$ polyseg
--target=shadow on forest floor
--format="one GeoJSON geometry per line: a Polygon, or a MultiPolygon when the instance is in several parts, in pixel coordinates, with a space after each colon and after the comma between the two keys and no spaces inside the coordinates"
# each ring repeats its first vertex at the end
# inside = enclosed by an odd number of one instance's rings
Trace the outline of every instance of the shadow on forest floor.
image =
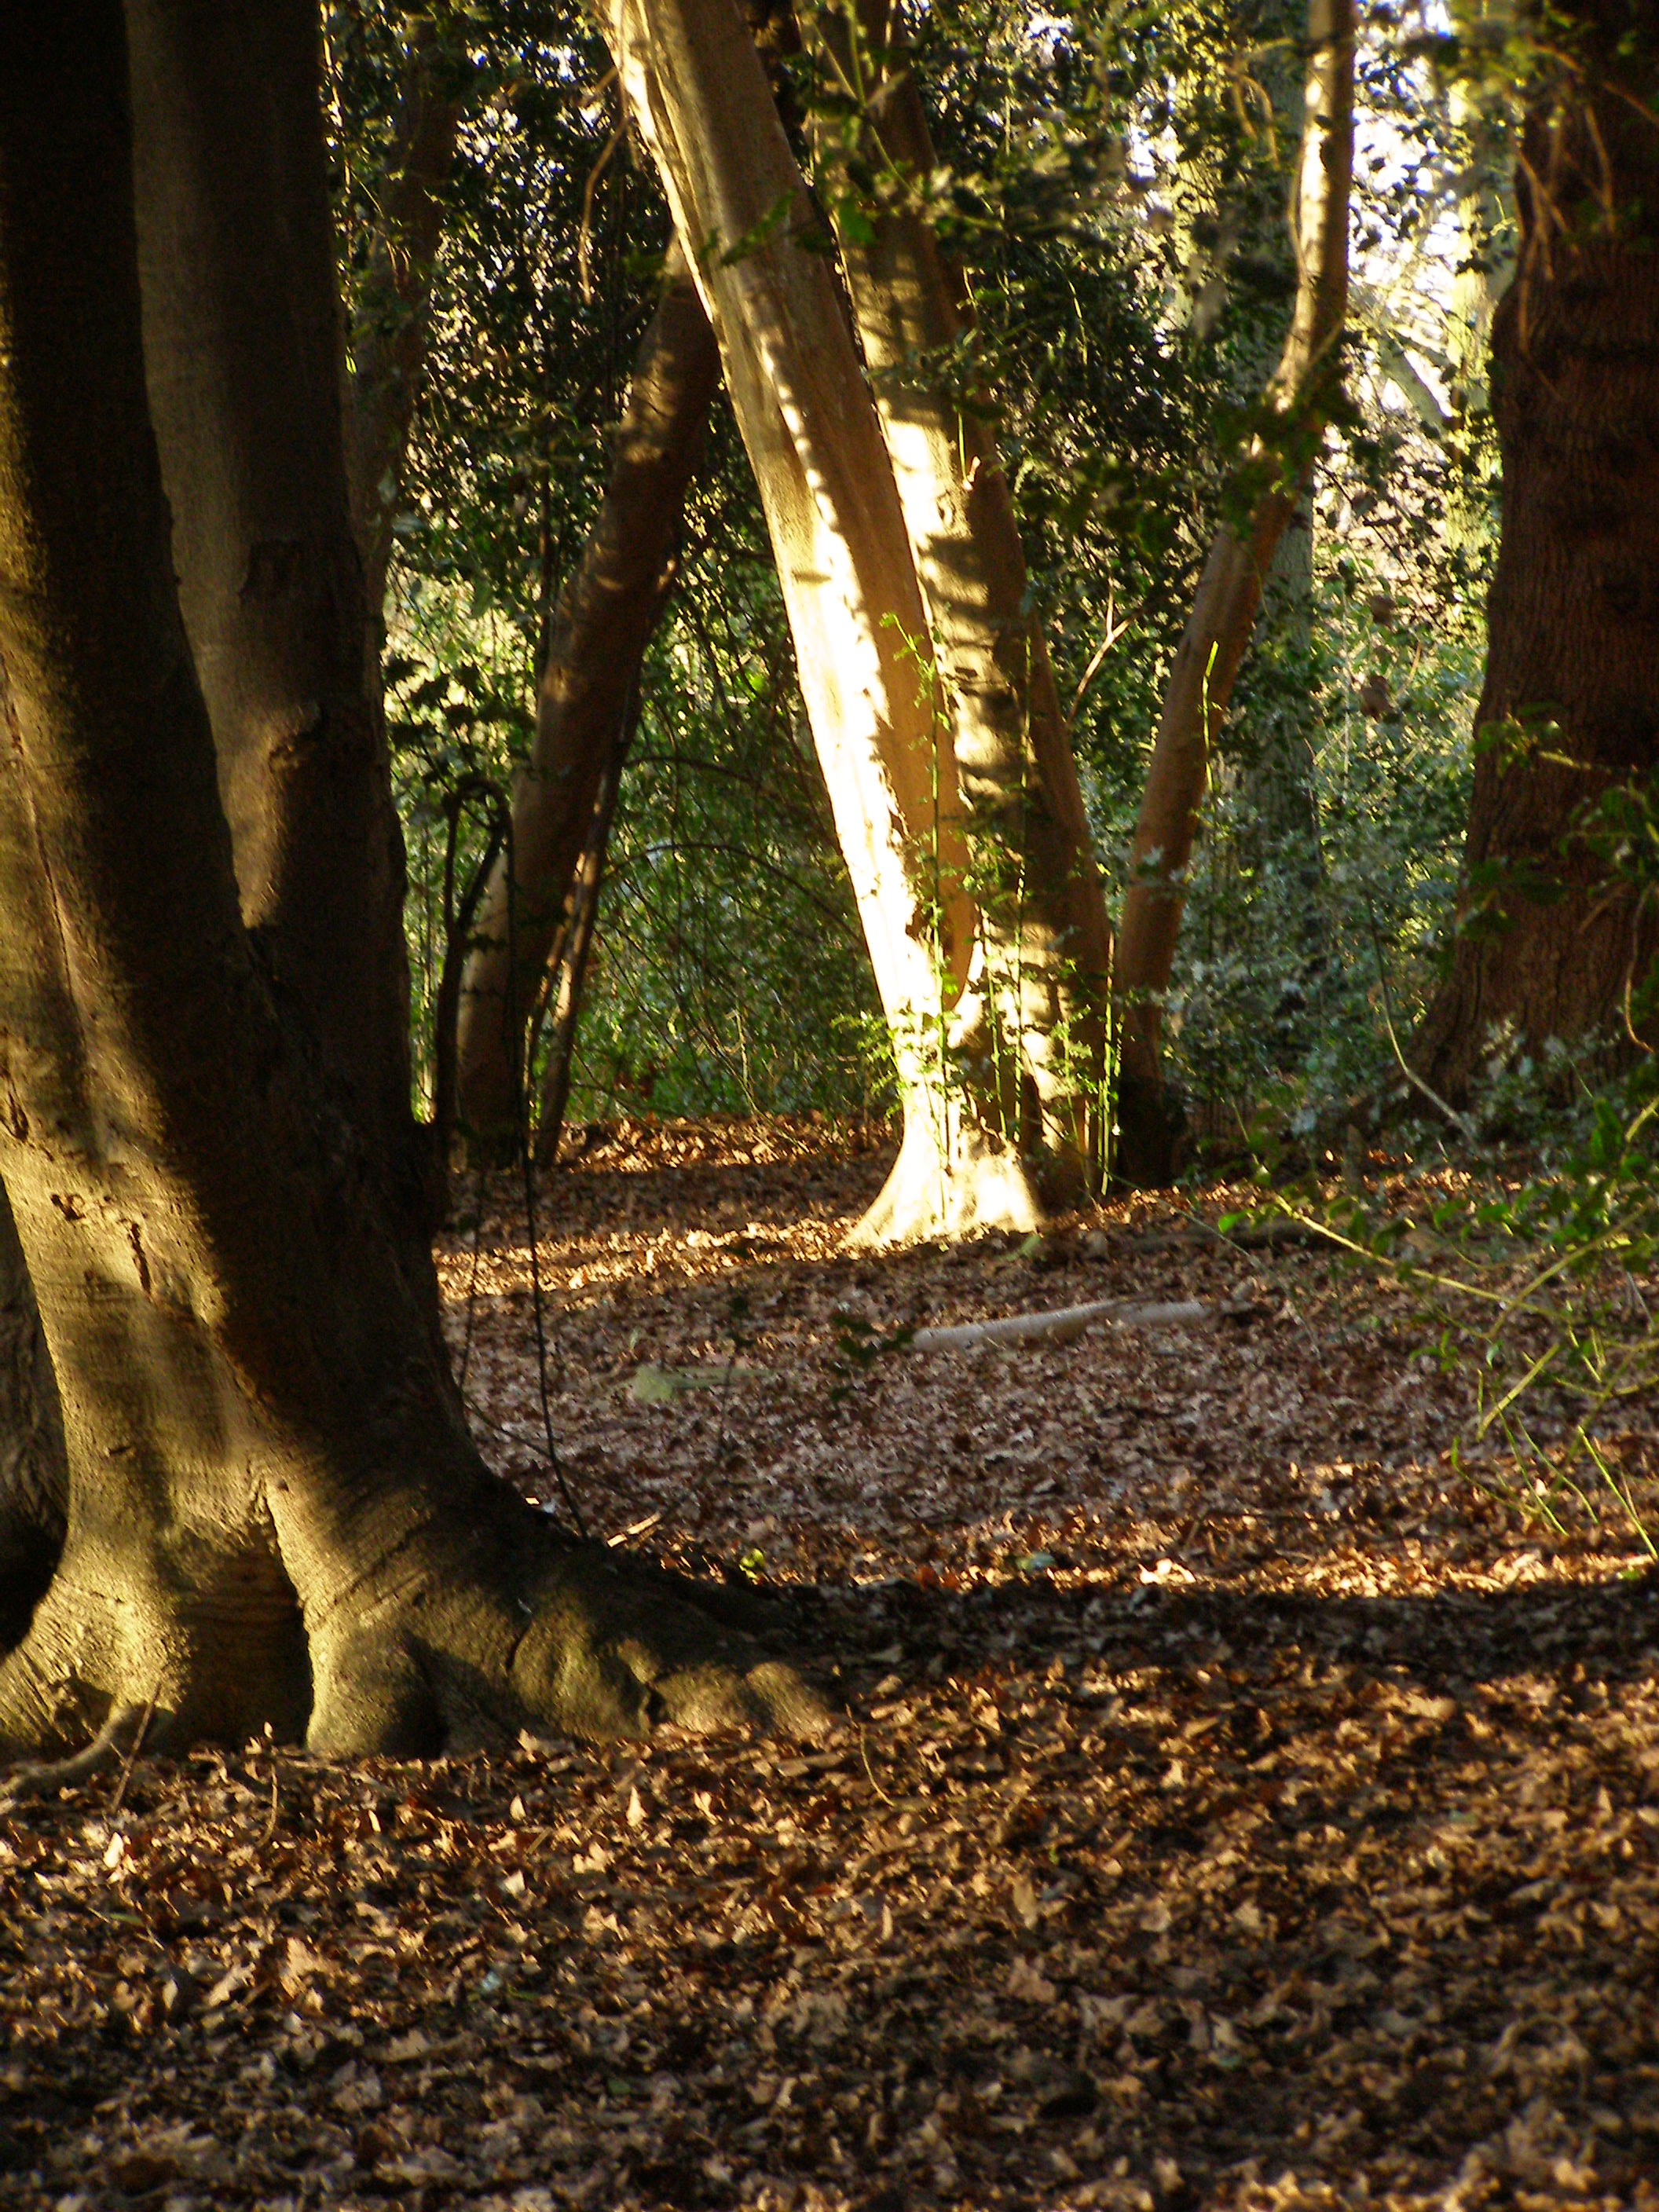
{"type": "MultiPolygon", "coordinates": [[[[10,1817],[0,1850],[0,2207],[194,2205],[891,2212],[912,2206],[1207,2212],[1212,2208],[1659,2205],[1659,1590],[1618,1522],[1528,1517],[1491,1462],[1475,1489],[1444,1456],[1467,1413],[1456,1379],[1424,1372],[1408,1310],[1312,1260],[1170,1249],[1144,1203],[1065,1228],[1050,1247],[849,1261],[835,1246],[881,1165],[807,1158],[562,1177],[544,1250],[558,1443],[599,1533],[760,1582],[757,1599],[847,1703],[840,1734],[812,1751],[744,1737],[345,1769],[267,1748],[137,1767],[118,1814],[111,1778],[10,1817]],[[1022,1358],[854,1354],[903,1324],[1128,1294],[1226,1298],[1230,1319],[1176,1337],[1100,1337],[1022,1358]],[[693,1378],[669,1403],[640,1403],[629,1386],[645,1363],[693,1378]]],[[[522,1232],[491,1212],[472,1267],[465,1233],[441,1263],[486,1447],[533,1492],[544,1480],[522,1232]]],[[[1650,1436],[1621,1443],[1632,1480],[1652,1474],[1650,1436]]]]}

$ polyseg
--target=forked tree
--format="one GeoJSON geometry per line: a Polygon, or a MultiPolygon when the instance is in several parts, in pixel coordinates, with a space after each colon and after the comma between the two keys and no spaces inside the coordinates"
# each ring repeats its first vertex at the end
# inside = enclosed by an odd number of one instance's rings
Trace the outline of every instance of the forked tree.
{"type": "Polygon", "coordinates": [[[856,1236],[873,1243],[1035,1224],[1043,1206],[1032,1164],[1044,1148],[1065,1167],[1085,1170],[1110,946],[1072,763],[1024,596],[1018,539],[994,450],[975,416],[918,386],[876,404],[865,373],[904,351],[947,342],[961,324],[950,277],[919,214],[915,116],[888,98],[905,80],[889,62],[884,18],[878,10],[848,34],[875,73],[860,101],[899,194],[877,223],[874,249],[844,259],[856,339],[808,192],[748,28],[733,0],[619,0],[604,16],[630,111],[649,143],[720,346],[726,381],[761,493],[795,642],[799,674],[897,1060],[905,1121],[899,1161],[856,1236]]]}
{"type": "Polygon", "coordinates": [[[1549,1039],[1620,1036],[1659,948],[1652,883],[1609,881],[1607,855],[1586,832],[1586,815],[1621,785],[1652,792],[1659,760],[1659,35],[1643,0],[1573,0],[1525,15],[1539,36],[1545,68],[1522,128],[1516,186],[1520,239],[1516,272],[1493,319],[1490,386],[1502,458],[1501,541],[1489,605],[1489,654],[1476,719],[1476,757],[1458,929],[1450,969],[1411,1049],[1417,1069],[1446,1100],[1461,1101],[1495,1038],[1540,1048],[1549,1039]]]}
{"type": "Polygon", "coordinates": [[[439,1343],[432,1272],[409,1230],[406,1082],[395,1103],[397,960],[383,915],[396,906],[396,843],[381,741],[329,639],[362,635],[340,428],[315,14],[306,0],[146,0],[134,7],[131,79],[142,146],[172,148],[161,185],[187,198],[202,161],[262,242],[256,287],[234,234],[208,252],[188,222],[136,221],[127,35],[118,0],[69,11],[11,7],[0,44],[0,1161],[57,1380],[68,1478],[66,1523],[53,1577],[0,1673],[0,1748],[63,1751],[145,1709],[161,1743],[272,1728],[329,1752],[418,1752],[499,1741],[538,1725],[596,1734],[750,1714],[812,1724],[811,1695],[677,1587],[570,1542],[481,1464],[439,1343]],[[166,404],[165,380],[212,363],[226,449],[166,404]],[[246,409],[305,465],[304,489],[271,528],[264,453],[246,409]],[[362,927],[329,967],[313,957],[308,897],[356,905],[362,927]],[[261,659],[279,631],[317,657],[318,689],[301,697],[261,659]],[[270,358],[246,330],[275,290],[291,309],[295,348],[270,358]],[[239,568],[251,608],[224,605],[222,579],[239,568]]]}

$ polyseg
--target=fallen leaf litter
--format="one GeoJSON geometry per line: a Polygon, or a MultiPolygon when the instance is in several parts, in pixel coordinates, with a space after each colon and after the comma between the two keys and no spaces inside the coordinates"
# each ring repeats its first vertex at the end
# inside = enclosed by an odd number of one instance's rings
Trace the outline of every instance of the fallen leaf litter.
{"type": "MultiPolygon", "coordinates": [[[[8,2048],[0,2075],[0,2206],[197,2207],[756,2208],[756,2212],[898,2212],[906,2206],[1070,2209],[1659,2207],[1659,1603],[1630,1528],[1581,1516],[1553,1534],[1449,1471],[1462,1386],[1424,1367],[1405,1303],[1306,1250],[1194,1244],[1170,1200],[1128,1200],[1038,1241],[878,1260],[839,1257],[840,1237],[880,1182],[883,1136],[781,1123],[614,1131],[544,1194],[555,1417],[569,1474],[596,1528],[700,1573],[749,1577],[848,1716],[825,1747],[663,1737],[646,1746],[525,1745],[490,1759],[332,1767],[270,1745],[136,1765],[9,1814],[0,1832],[0,1923],[8,2048]],[[1115,1298],[1207,1308],[1201,1322],[906,1358],[908,1332],[1115,1298]]],[[[506,1179],[440,1261],[484,1449],[533,1495],[546,1495],[524,1231],[506,1179]]],[[[1650,1407],[1612,1445],[1639,1502],[1659,1478],[1650,1407]]]]}

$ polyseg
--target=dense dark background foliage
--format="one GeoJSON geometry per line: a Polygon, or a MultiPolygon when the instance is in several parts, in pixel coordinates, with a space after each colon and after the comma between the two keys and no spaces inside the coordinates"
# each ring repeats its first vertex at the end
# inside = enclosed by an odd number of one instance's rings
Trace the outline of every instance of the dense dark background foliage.
{"type": "MultiPolygon", "coordinates": [[[[1271,591],[1215,770],[1170,1022],[1171,1059],[1211,1136],[1229,1142],[1267,1113],[1306,1129],[1381,1077],[1426,987],[1453,892],[1492,500],[1479,380],[1457,337],[1484,292],[1475,260],[1501,253],[1500,134],[1473,141],[1443,83],[1410,42],[1374,21],[1364,50],[1349,416],[1329,441],[1310,521],[1271,591]],[[1474,179],[1487,229],[1471,245],[1474,179]]],[[[1103,869],[1115,894],[1164,677],[1237,453],[1287,323],[1295,268],[1285,214],[1297,128],[1297,9],[1270,0],[1243,15],[1198,0],[1148,15],[1097,6],[1032,27],[1006,0],[950,0],[908,13],[942,166],[930,186],[939,224],[971,279],[978,329],[957,362],[918,365],[991,398],[1076,742],[1103,869]]],[[[538,646],[550,600],[577,556],[603,486],[611,433],[668,232],[650,165],[623,136],[604,50],[574,9],[493,3],[435,19],[468,100],[434,298],[429,374],[410,455],[389,609],[389,706],[411,864],[410,942],[422,1039],[441,963],[445,796],[468,775],[504,784],[527,741],[538,646]]],[[[624,780],[577,1064],[576,1118],[626,1109],[871,1109],[890,1092],[890,1058],[793,674],[788,635],[746,458],[722,402],[690,511],[679,581],[644,671],[642,726],[624,780]]],[[[398,12],[354,5],[328,19],[347,278],[365,259],[410,26],[398,12]]],[[[460,845],[463,872],[482,848],[483,811],[471,811],[460,845]]],[[[818,96],[803,61],[794,87],[803,111],[818,96]]]]}

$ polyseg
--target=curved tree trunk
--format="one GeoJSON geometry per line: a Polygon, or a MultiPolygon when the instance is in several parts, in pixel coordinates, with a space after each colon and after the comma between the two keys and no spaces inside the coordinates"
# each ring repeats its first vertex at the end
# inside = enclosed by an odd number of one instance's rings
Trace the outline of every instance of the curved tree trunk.
{"type": "Polygon", "coordinates": [[[1602,882],[1603,865],[1574,830],[1581,810],[1613,785],[1659,769],[1659,36],[1618,0],[1596,0],[1553,16],[1553,34],[1576,61],[1527,118],[1517,192],[1522,235],[1518,269],[1494,319],[1492,392],[1503,458],[1502,536],[1490,603],[1488,665],[1476,719],[1477,753],[1460,918],[1451,969],[1412,1048],[1414,1064],[1443,1097],[1460,1103],[1494,1038],[1570,1040],[1623,1029],[1626,990],[1641,981],[1659,951],[1659,913],[1602,882]]]}
{"type": "Polygon", "coordinates": [[[987,394],[963,406],[928,369],[961,346],[972,319],[961,274],[946,259],[917,195],[938,167],[924,107],[884,0],[864,0],[855,22],[828,13],[817,23],[841,91],[863,118],[856,143],[837,145],[832,131],[819,131],[819,157],[832,166],[854,156],[881,180],[873,206],[845,174],[832,178],[831,205],[859,339],[870,371],[932,635],[944,705],[949,716],[980,919],[982,973],[969,988],[985,994],[987,1033],[1016,1041],[1022,1074],[1036,1093],[1040,1127],[1024,1133],[1076,1181],[1091,1182],[1106,1148],[1102,1127],[1112,943],[1076,766],[1040,623],[1029,605],[1028,577],[1010,488],[999,458],[987,394]]]}
{"type": "Polygon", "coordinates": [[[719,351],[693,282],[676,255],[640,349],[617,438],[611,479],[592,532],[556,606],[541,672],[532,757],[514,786],[511,850],[515,904],[510,918],[508,872],[505,855],[492,872],[463,975],[458,1063],[459,1109],[463,1125],[491,1153],[509,1152],[522,1139],[520,1094],[527,1024],[553,945],[569,915],[574,876],[593,822],[597,792],[637,690],[641,663],[665,601],[683,509],[719,377],[719,351]]]}
{"type": "MultiPolygon", "coordinates": [[[[595,1733],[644,1726],[656,1710],[693,1719],[813,1710],[794,1683],[687,1606],[554,1539],[544,1520],[484,1471],[470,1445],[372,1158],[332,1109],[243,922],[210,727],[172,578],[172,528],[145,398],[123,26],[116,0],[31,14],[0,50],[0,1161],[58,1378],[70,1475],[63,1559],[23,1642],[0,1668],[0,1746],[70,1746],[125,1708],[155,1706],[154,1741],[242,1737],[265,1722],[329,1752],[413,1752],[494,1741],[538,1723],[595,1733]]],[[[315,18],[300,0],[279,15],[316,96],[315,18]]]]}
{"type": "Polygon", "coordinates": [[[830,268],[812,245],[819,228],[749,31],[731,0],[626,0],[608,26],[631,112],[648,139],[720,345],[726,379],[762,496],[793,633],[801,684],[896,1054],[905,1111],[900,1160],[854,1237],[869,1244],[1035,1224],[1039,1200],[1015,1143],[1006,1070],[982,1047],[974,1001],[962,1005],[978,931],[954,756],[933,683],[928,627],[890,465],[830,268]]]}
{"type": "Polygon", "coordinates": [[[1212,544],[1170,678],[1132,847],[1131,877],[1120,925],[1115,986],[1120,1005],[1120,1170],[1129,1181],[1167,1180],[1177,1120],[1164,1091],[1158,1054],[1163,1010],[1184,909],[1186,878],[1213,746],[1255,623],[1267,574],[1314,460],[1340,379],[1340,343],[1346,308],[1348,210],[1352,157],[1353,0],[1309,0],[1308,66],[1295,211],[1299,277],[1290,336],[1264,400],[1268,423],[1228,492],[1228,504],[1249,514],[1243,532],[1224,521],[1212,544]]]}

